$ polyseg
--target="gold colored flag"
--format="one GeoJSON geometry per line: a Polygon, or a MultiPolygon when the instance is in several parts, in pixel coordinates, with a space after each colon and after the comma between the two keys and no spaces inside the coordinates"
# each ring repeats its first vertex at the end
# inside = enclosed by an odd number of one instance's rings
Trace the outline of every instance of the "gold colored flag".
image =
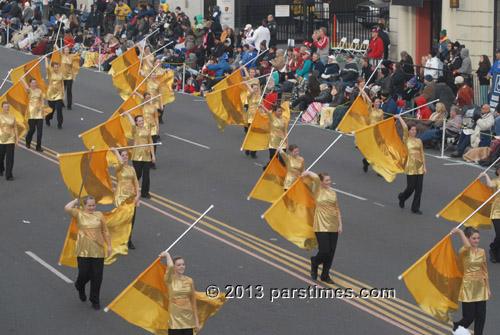
{"type": "MultiPolygon", "coordinates": [[[[113,83],[118,92],[118,93],[123,100],[127,100],[138,85],[142,82],[144,78],[139,74],[140,66],[140,62],[136,62],[136,63],[128,67],[122,71],[113,76],[113,83]]],[[[146,85],[142,84],[138,89],[137,87],[137,92],[144,94],[146,89],[146,85]]]]}
{"type": "MultiPolygon", "coordinates": [[[[91,159],[81,196],[91,195],[96,199],[96,203],[103,204],[109,204],[113,203],[113,196],[114,192],[106,158],[108,150],[95,151],[94,149],[91,159]]],[[[73,199],[78,196],[89,160],[90,152],[75,152],[77,153],[60,154],[59,159],[59,165],[62,177],[73,199]]]]}
{"type": "MultiPolygon", "coordinates": [[[[74,73],[75,78],[78,74],[80,67],[80,60],[81,52],[78,53],[74,54],[69,54],[69,56],[72,60],[72,69],[74,73]]],[[[58,63],[61,67],[62,65],[61,59],[62,55],[62,51],[60,49],[59,51],[53,53],[51,56],[50,65],[54,62],[58,63]]]]}
{"type": "Polygon", "coordinates": [[[137,54],[136,49],[135,47],[132,47],[121,55],[119,56],[111,62],[111,68],[109,72],[109,74],[117,74],[121,72],[130,66],[140,61],[137,54]]]}
{"type": "Polygon", "coordinates": [[[356,142],[359,149],[375,171],[381,175],[387,182],[392,182],[398,173],[403,173],[407,157],[407,151],[405,146],[397,134],[394,118],[390,118],[356,131],[355,134],[356,142]]]}
{"type": "Polygon", "coordinates": [[[227,124],[234,125],[246,125],[244,113],[244,100],[243,98],[246,94],[246,85],[238,84],[217,91],[211,92],[206,95],[207,104],[212,112],[217,125],[223,132],[227,124]]]}
{"type": "Polygon", "coordinates": [[[359,96],[358,96],[348,110],[338,126],[338,130],[349,134],[370,125],[370,116],[369,109],[365,101],[359,96]]]}
{"type": "Polygon", "coordinates": [[[15,83],[21,79],[26,73],[28,73],[24,78],[25,82],[28,83],[28,87],[31,79],[36,79],[38,83],[38,87],[45,93],[46,93],[48,86],[41,74],[40,69],[40,65],[36,63],[38,63],[40,59],[38,58],[16,68],[11,71],[10,77],[13,83],[15,83]]]}
{"type": "Polygon", "coordinates": [[[171,103],[176,100],[175,99],[174,92],[172,88],[174,80],[174,70],[170,70],[166,72],[166,74],[159,78],[156,79],[161,83],[160,88],[160,92],[162,96],[163,103],[164,105],[170,103],[171,103]]]}
{"type": "MultiPolygon", "coordinates": [[[[128,255],[128,242],[132,227],[132,220],[135,208],[134,204],[124,204],[107,213],[103,213],[110,235],[112,251],[111,255],[105,258],[104,264],[107,265],[111,264],[117,259],[119,255],[128,255]]],[[[65,265],[71,267],[78,267],[76,255],[75,254],[76,243],[78,231],[78,227],[74,217],[71,221],[61,255],[60,254],[59,264],[65,265]]]]}
{"type": "Polygon", "coordinates": [[[402,276],[408,289],[421,309],[441,322],[446,323],[451,320],[450,313],[458,310],[458,298],[463,275],[460,258],[453,249],[449,234],[405,272],[402,276]]]}
{"type": "Polygon", "coordinates": [[[27,109],[29,102],[28,98],[27,93],[24,86],[21,82],[17,81],[14,85],[5,92],[0,98],[0,104],[5,101],[9,102],[10,106],[9,113],[15,116],[16,120],[17,129],[19,138],[22,137],[28,128],[28,122],[25,117],[27,109]]]}
{"type": "MultiPolygon", "coordinates": [[[[129,96],[111,116],[109,120],[113,119],[120,116],[120,114],[133,109],[130,113],[133,119],[138,115],[142,115],[142,111],[140,107],[135,109],[139,104],[137,101],[136,96],[129,96]]],[[[120,118],[121,125],[126,137],[132,139],[132,127],[127,116],[125,115],[120,118]]]]}
{"type": "Polygon", "coordinates": [[[213,90],[216,91],[221,90],[240,83],[244,80],[241,74],[241,70],[237,69],[236,71],[232,73],[228,76],[215,85],[213,86],[213,90]]]}
{"type": "MultiPolygon", "coordinates": [[[[444,208],[438,213],[438,215],[448,220],[457,222],[461,222],[467,218],[471,214],[493,194],[491,190],[477,179],[476,179],[468,186],[444,208]]],[[[492,199],[490,202],[483,207],[464,224],[478,229],[492,229],[492,222],[490,218],[490,214],[493,201],[492,199]]]]}
{"type": "MultiPolygon", "coordinates": [[[[169,297],[167,287],[164,281],[166,266],[162,263],[160,258],[158,258],[142,273],[116,298],[106,307],[113,311],[130,323],[143,328],[148,331],[154,334],[168,334],[169,306],[169,297]]],[[[221,295],[213,299],[206,296],[206,292],[196,292],[196,300],[199,323],[201,329],[208,319],[213,315],[218,312],[224,303],[228,300],[225,296],[221,295]]]]}
{"type": "Polygon", "coordinates": [[[300,177],[276,202],[262,215],[273,229],[285,238],[302,249],[311,250],[317,246],[316,236],[313,230],[315,206],[315,201],[310,191],[300,177]]]}
{"type": "Polygon", "coordinates": [[[259,150],[265,150],[269,148],[270,126],[269,118],[267,114],[261,113],[258,111],[256,111],[254,118],[248,130],[241,148],[244,150],[258,151],[259,150]]]}
{"type": "Polygon", "coordinates": [[[249,198],[257,199],[263,201],[273,203],[279,199],[284,192],[284,187],[283,189],[284,182],[287,172],[286,167],[283,167],[276,154],[269,163],[266,169],[254,187],[249,196],[249,198]]]}

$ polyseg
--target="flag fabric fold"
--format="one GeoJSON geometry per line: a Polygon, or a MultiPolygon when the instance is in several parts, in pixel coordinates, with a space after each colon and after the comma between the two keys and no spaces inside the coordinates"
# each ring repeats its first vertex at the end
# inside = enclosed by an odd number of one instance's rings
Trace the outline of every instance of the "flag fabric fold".
{"type": "MultiPolygon", "coordinates": [[[[166,266],[162,263],[160,258],[158,258],[142,273],[116,298],[106,308],[112,310],[127,321],[148,331],[155,334],[168,334],[169,302],[167,287],[164,281],[166,266]]],[[[223,304],[228,300],[225,296],[221,295],[213,299],[206,296],[205,292],[196,292],[196,299],[200,330],[208,319],[220,310],[223,304]]]]}
{"type": "Polygon", "coordinates": [[[441,322],[446,323],[451,320],[450,313],[458,310],[459,303],[458,298],[463,275],[462,264],[459,257],[454,250],[451,241],[449,234],[405,272],[401,276],[404,280],[407,287],[417,303],[423,311],[432,316],[441,322]]]}
{"type": "Polygon", "coordinates": [[[300,177],[286,192],[282,194],[280,198],[262,215],[271,227],[282,236],[300,248],[308,250],[312,250],[317,246],[317,242],[315,234],[313,230],[315,205],[315,201],[309,189],[300,177]]]}
{"type": "Polygon", "coordinates": [[[356,142],[359,149],[375,171],[381,175],[387,182],[392,182],[398,173],[403,173],[407,157],[407,151],[405,146],[397,134],[394,118],[390,118],[356,131],[355,134],[356,142]]]}
{"type": "Polygon", "coordinates": [[[17,128],[19,139],[24,135],[28,128],[28,122],[26,118],[25,119],[27,109],[29,102],[27,93],[24,86],[22,82],[16,81],[14,85],[7,90],[0,98],[0,104],[5,101],[9,102],[10,106],[10,110],[9,113],[15,116],[17,128]]]}
{"type": "Polygon", "coordinates": [[[246,125],[244,111],[244,106],[247,89],[245,85],[241,84],[238,84],[206,94],[207,103],[213,114],[214,119],[218,127],[224,132],[226,125],[239,125],[244,126],[246,125]]]}
{"type": "Polygon", "coordinates": [[[348,110],[338,126],[338,130],[344,133],[351,133],[358,130],[370,125],[370,115],[368,106],[361,96],[358,96],[348,110]]]}
{"type": "Polygon", "coordinates": [[[23,65],[16,68],[11,71],[10,77],[13,83],[15,83],[21,79],[27,72],[28,74],[24,77],[25,82],[29,84],[31,79],[36,79],[38,83],[38,87],[45,93],[46,93],[48,86],[41,74],[40,70],[39,57],[23,65]]]}
{"type": "Polygon", "coordinates": [[[257,182],[250,194],[249,198],[257,199],[263,201],[273,203],[279,199],[284,192],[283,186],[284,182],[287,172],[286,168],[280,162],[277,156],[275,155],[270,162],[260,178],[257,182]]]}
{"type": "Polygon", "coordinates": [[[160,88],[160,92],[162,96],[163,104],[173,103],[171,102],[175,101],[175,97],[174,92],[172,88],[174,81],[174,72],[173,70],[169,70],[161,77],[157,77],[157,80],[161,83],[160,88]]]}
{"type": "MultiPolygon", "coordinates": [[[[138,115],[142,115],[141,107],[135,109],[139,104],[134,96],[129,96],[111,116],[109,119],[110,120],[120,116],[120,114],[133,109],[130,113],[133,119],[138,115]]],[[[128,119],[125,115],[120,118],[121,125],[126,137],[132,139],[132,127],[128,119]]]]}
{"type": "MultiPolygon", "coordinates": [[[[95,151],[94,149],[82,192],[81,196],[91,195],[96,199],[96,203],[101,204],[109,204],[113,203],[113,196],[114,192],[107,162],[107,150],[95,151]]],[[[77,153],[60,154],[59,159],[59,165],[62,177],[73,199],[78,196],[89,160],[90,152],[75,152],[77,153]]]]}
{"type": "MultiPolygon", "coordinates": [[[[471,214],[482,204],[488,200],[493,194],[491,190],[477,179],[476,179],[470,184],[464,190],[440,211],[438,215],[450,221],[461,222],[467,218],[471,214]]],[[[464,224],[478,229],[491,229],[492,223],[490,216],[491,208],[493,201],[492,199],[490,202],[483,207],[464,224]]]]}
{"type": "MultiPolygon", "coordinates": [[[[139,74],[140,66],[140,62],[136,62],[136,63],[130,66],[113,76],[113,83],[118,92],[118,93],[123,100],[127,100],[138,85],[142,82],[144,78],[139,74]]],[[[137,87],[137,92],[144,94],[146,89],[146,85],[142,84],[138,89],[137,87]]]]}
{"type": "MultiPolygon", "coordinates": [[[[69,54],[73,62],[72,68],[75,76],[76,77],[79,71],[80,67],[80,60],[81,52],[74,54],[69,54]]],[[[59,51],[53,53],[51,56],[50,64],[54,63],[52,62],[58,62],[56,63],[61,64],[61,56],[62,52],[60,49],[59,51]]]]}
{"type": "MultiPolygon", "coordinates": [[[[105,258],[104,264],[108,265],[113,263],[117,259],[119,255],[128,255],[128,242],[132,227],[131,225],[134,212],[134,204],[124,204],[107,213],[103,213],[110,234],[112,253],[111,255],[105,258]]],[[[74,217],[70,223],[63,249],[60,256],[59,263],[60,264],[75,268],[78,266],[75,254],[76,243],[78,231],[78,227],[74,217]]]]}
{"type": "Polygon", "coordinates": [[[140,61],[139,60],[135,47],[133,47],[128,50],[121,55],[119,56],[111,62],[111,68],[109,72],[108,73],[113,75],[121,72],[130,66],[140,61]]]}
{"type": "Polygon", "coordinates": [[[216,91],[224,89],[230,86],[232,86],[240,83],[243,82],[243,78],[240,70],[238,69],[225,78],[215,85],[213,86],[213,90],[216,91]]]}

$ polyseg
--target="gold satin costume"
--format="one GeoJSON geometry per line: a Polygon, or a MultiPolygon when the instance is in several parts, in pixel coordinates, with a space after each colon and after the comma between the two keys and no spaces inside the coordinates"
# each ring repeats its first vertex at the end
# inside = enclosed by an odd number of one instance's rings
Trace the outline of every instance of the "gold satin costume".
{"type": "MultiPolygon", "coordinates": [[[[497,194],[494,199],[491,210],[490,218],[493,219],[500,219],[500,195],[497,194]]],[[[491,180],[494,185],[492,189],[493,193],[500,189],[500,178],[496,178],[498,179],[491,180]]]]}
{"type": "Polygon", "coordinates": [[[149,103],[142,106],[142,114],[145,122],[144,127],[150,130],[151,136],[156,135],[158,135],[158,119],[157,110],[156,106],[151,103],[149,103]]]}
{"type": "Polygon", "coordinates": [[[460,250],[460,255],[462,262],[464,271],[462,284],[460,290],[459,301],[464,302],[472,302],[485,301],[489,299],[486,281],[488,278],[488,274],[486,262],[486,257],[484,249],[478,248],[477,252],[473,252],[471,248],[463,246],[460,250]]]}
{"type": "Polygon", "coordinates": [[[270,149],[278,149],[280,144],[286,136],[287,123],[287,119],[283,117],[278,118],[274,115],[268,112],[271,127],[269,140],[268,145],[270,149]]]}
{"type": "Polygon", "coordinates": [[[62,72],[64,81],[65,80],[73,80],[73,73],[74,75],[73,68],[73,60],[71,56],[67,56],[64,54],[62,54],[61,59],[61,64],[60,71],[62,72]]]}
{"type": "Polygon", "coordinates": [[[339,226],[339,220],[341,217],[340,211],[338,207],[338,201],[336,192],[330,189],[326,189],[321,186],[321,182],[319,176],[312,177],[313,183],[313,191],[316,207],[315,211],[313,228],[314,232],[338,232],[339,226]]]}
{"type": "Polygon", "coordinates": [[[120,206],[124,203],[134,203],[138,191],[139,193],[139,185],[136,173],[134,168],[122,162],[119,162],[118,166],[115,167],[115,172],[117,183],[114,195],[114,203],[116,207],[120,206]]]}
{"type": "Polygon", "coordinates": [[[16,144],[16,120],[15,116],[11,114],[6,114],[0,111],[0,144],[4,145],[5,144],[16,144]]]}
{"type": "MultiPolygon", "coordinates": [[[[151,94],[151,98],[153,98],[160,94],[160,87],[161,83],[152,79],[148,78],[146,84],[146,91],[150,93],[151,94]]],[[[158,109],[161,109],[161,98],[159,97],[152,101],[152,102],[154,106],[158,109]]]]}
{"type": "Polygon", "coordinates": [[[403,141],[407,149],[408,153],[408,158],[405,167],[404,173],[408,175],[422,175],[424,166],[423,149],[423,145],[421,140],[417,138],[413,138],[409,137],[408,132],[408,128],[403,127],[403,141]]]}
{"type": "Polygon", "coordinates": [[[169,310],[168,329],[190,329],[196,326],[194,315],[197,314],[196,300],[193,280],[189,277],[185,276],[182,280],[178,279],[174,274],[174,266],[168,266],[164,278],[165,284],[166,282],[169,298],[169,310]]]}
{"type": "Polygon", "coordinates": [[[166,70],[160,67],[160,66],[155,69],[155,71],[157,80],[162,77],[166,74],[166,70]]]}
{"type": "Polygon", "coordinates": [[[255,116],[255,114],[257,110],[260,98],[260,96],[251,92],[249,92],[247,96],[248,105],[247,114],[246,112],[247,124],[251,124],[255,116]]]}
{"type": "Polygon", "coordinates": [[[27,119],[43,119],[45,114],[43,99],[43,92],[41,89],[37,88],[34,89],[28,88],[27,92],[28,98],[29,103],[27,113],[26,115],[27,119]]]}
{"type": "Polygon", "coordinates": [[[284,181],[284,190],[289,189],[293,184],[301,175],[305,170],[305,166],[304,159],[301,157],[294,158],[290,155],[289,155],[284,152],[279,152],[284,161],[287,169],[287,174],[284,181]]]}
{"type": "Polygon", "coordinates": [[[108,228],[104,217],[101,212],[97,211],[91,214],[81,209],[72,208],[67,212],[76,220],[78,227],[78,232],[75,250],[75,257],[100,258],[106,258],[105,249],[106,245],[105,244],[104,236],[109,236],[108,228]]]}
{"type": "MultiPolygon", "coordinates": [[[[153,144],[150,132],[146,127],[140,128],[136,126],[132,126],[132,134],[134,142],[134,145],[153,144]]],[[[151,162],[151,147],[147,146],[143,147],[133,148],[132,157],[132,161],[140,161],[151,162]]]]}
{"type": "Polygon", "coordinates": [[[372,106],[369,110],[370,118],[370,125],[372,125],[383,120],[384,115],[383,114],[383,110],[379,108],[377,109],[373,107],[372,106]]]}
{"type": "Polygon", "coordinates": [[[52,69],[48,68],[48,79],[49,83],[48,84],[47,95],[46,97],[48,101],[55,101],[64,99],[64,78],[62,72],[55,73],[52,69]]]}
{"type": "Polygon", "coordinates": [[[149,66],[149,64],[145,61],[146,59],[152,64],[154,64],[154,60],[155,58],[153,54],[146,55],[145,54],[143,58],[142,67],[143,75],[146,76],[150,74],[153,68],[154,67],[149,66]]]}

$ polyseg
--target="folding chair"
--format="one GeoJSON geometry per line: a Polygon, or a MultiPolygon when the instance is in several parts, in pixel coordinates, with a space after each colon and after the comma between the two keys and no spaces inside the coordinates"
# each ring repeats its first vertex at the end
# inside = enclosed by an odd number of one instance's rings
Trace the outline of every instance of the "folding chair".
{"type": "Polygon", "coordinates": [[[343,37],[337,45],[331,48],[331,52],[332,51],[334,55],[338,55],[339,54],[345,49],[347,42],[347,38],[345,37],[343,37]]]}
{"type": "Polygon", "coordinates": [[[358,50],[359,55],[364,56],[366,55],[368,48],[370,40],[364,40],[361,45],[359,51],[358,50]]]}
{"type": "Polygon", "coordinates": [[[353,40],[350,48],[345,49],[345,51],[354,55],[357,54],[360,49],[360,39],[356,39],[358,38],[354,39],[353,40]]]}

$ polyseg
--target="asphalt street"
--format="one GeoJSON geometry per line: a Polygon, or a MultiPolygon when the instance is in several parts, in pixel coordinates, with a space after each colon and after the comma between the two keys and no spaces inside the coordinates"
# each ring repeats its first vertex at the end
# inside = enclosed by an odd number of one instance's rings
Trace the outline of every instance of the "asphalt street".
{"type": "MultiPolygon", "coordinates": [[[[210,319],[199,334],[282,334],[329,333],[356,335],[365,333],[388,334],[450,334],[451,326],[438,323],[419,309],[406,287],[397,277],[446,235],[456,224],[434,216],[481,172],[479,168],[455,160],[438,158],[439,152],[428,151],[421,209],[423,216],[412,215],[408,207],[403,210],[398,207],[397,195],[406,185],[405,175],[399,175],[393,183],[387,183],[371,170],[366,174],[362,172],[361,153],[355,148],[353,137],[343,136],[312,170],[329,172],[335,184],[344,225],[333,265],[334,288],[358,290],[362,288],[395,289],[396,299],[375,299],[277,298],[277,294],[311,286],[328,287],[324,283],[312,281],[309,276],[309,258],[313,253],[299,249],[276,233],[260,216],[269,207],[268,203],[246,199],[268,160],[268,152],[259,152],[255,161],[239,150],[245,135],[241,127],[229,126],[224,133],[217,128],[204,98],[176,93],[176,101],[166,107],[165,124],[160,126],[162,146],[157,151],[157,170],[151,170],[153,199],[142,202],[138,210],[133,236],[136,249],[105,268],[100,303],[105,307],[134,279],[212,203],[216,208],[171,251],[184,257],[186,262],[186,274],[194,279],[197,292],[213,284],[226,293],[229,285],[246,287],[242,297],[231,298],[217,314],[210,319]],[[257,285],[262,285],[263,298],[256,298],[257,285]]],[[[43,144],[46,149],[42,154],[26,149],[21,142],[16,151],[13,183],[0,179],[1,214],[0,273],[0,334],[146,334],[145,330],[130,324],[114,313],[92,310],[89,303],[81,303],[71,282],[76,279],[77,269],[57,265],[70,220],[62,207],[71,200],[57,165],[57,154],[87,150],[77,135],[108,119],[122,102],[113,85],[111,76],[82,68],[73,87],[73,111],[64,110],[63,130],[44,126],[43,144]],[[54,273],[30,256],[35,255],[54,268],[54,273]]],[[[307,166],[339,135],[334,132],[299,123],[290,135],[290,143],[298,144],[307,166]]],[[[495,334],[500,326],[496,311],[500,309],[500,265],[488,263],[492,295],[488,305],[485,334],[495,334]]],[[[0,78],[4,77],[10,69],[32,60],[34,56],[0,48],[0,78]]],[[[487,249],[495,233],[491,229],[481,232],[481,247],[487,249]]],[[[459,239],[453,235],[454,245],[459,248],[459,239]]],[[[460,319],[460,311],[454,314],[454,320],[460,319]]],[[[1,94],[12,84],[6,83],[1,94]]]]}

